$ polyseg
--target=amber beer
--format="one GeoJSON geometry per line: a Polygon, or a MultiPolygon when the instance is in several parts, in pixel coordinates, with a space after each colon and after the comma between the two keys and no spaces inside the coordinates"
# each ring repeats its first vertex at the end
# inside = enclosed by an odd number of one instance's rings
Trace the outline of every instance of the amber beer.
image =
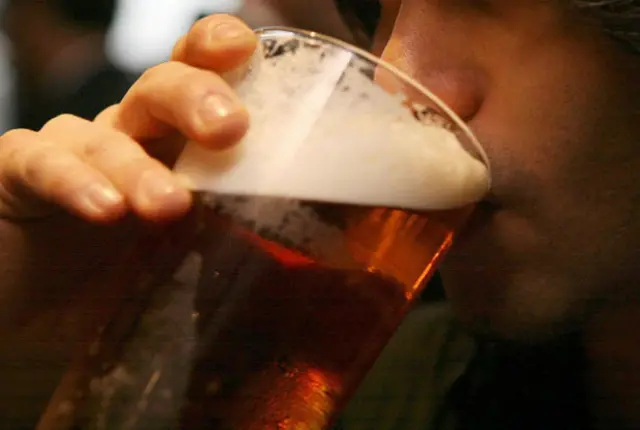
{"type": "Polygon", "coordinates": [[[399,323],[450,242],[452,235],[469,209],[421,213],[395,209],[262,197],[211,196],[200,192],[194,216],[188,218],[189,227],[177,226],[171,231],[144,242],[110,283],[135,282],[131,290],[145,288],[161,297],[169,288],[192,298],[191,305],[182,299],[183,308],[169,308],[166,298],[145,303],[144,309],[130,309],[114,320],[91,355],[68,374],[40,424],[39,429],[218,429],[222,430],[327,429],[399,323]],[[169,278],[164,273],[166,267],[176,268],[169,278]],[[176,331],[165,324],[185,325],[176,331]],[[142,287],[152,277],[153,287],[142,287]],[[192,232],[186,241],[184,231],[192,232]],[[270,217],[271,223],[258,221],[270,217]]]}
{"type": "Polygon", "coordinates": [[[321,235],[341,234],[344,239],[329,243],[321,251],[293,245],[286,235],[287,225],[279,225],[277,229],[256,229],[253,221],[223,214],[231,198],[216,198],[217,205],[204,211],[206,235],[216,236],[206,242],[214,245],[203,251],[202,273],[212,273],[211,266],[216,268],[214,277],[201,281],[197,301],[199,345],[179,424],[184,429],[258,430],[267,429],[326,429],[340,410],[351,391],[356,387],[409,308],[424,279],[450,243],[450,237],[466,211],[460,210],[447,213],[418,214],[392,209],[255,197],[235,198],[255,208],[266,207],[266,211],[281,212],[276,207],[299,208],[290,214],[301,219],[282,222],[300,222],[309,234],[307,241],[318,243],[321,235]],[[384,253],[392,253],[397,256],[391,262],[384,253]],[[225,303],[228,308],[221,319],[220,312],[225,303]],[[417,241],[429,237],[429,243],[417,241]],[[424,265],[425,257],[433,264],[424,265]],[[411,257],[417,251],[421,257],[411,257]]]}

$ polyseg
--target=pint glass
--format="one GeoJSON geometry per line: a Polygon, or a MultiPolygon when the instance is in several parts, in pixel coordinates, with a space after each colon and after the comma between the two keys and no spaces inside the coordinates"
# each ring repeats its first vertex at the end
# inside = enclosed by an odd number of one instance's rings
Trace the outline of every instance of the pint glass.
{"type": "Polygon", "coordinates": [[[317,34],[283,28],[259,30],[260,48],[246,70],[227,77],[246,104],[253,122],[245,139],[232,149],[214,152],[189,143],[174,169],[193,187],[196,204],[187,218],[141,241],[107,283],[122,297],[113,313],[106,313],[96,335],[66,374],[39,424],[39,430],[82,429],[119,429],[320,430],[329,428],[419,294],[474,205],[488,190],[489,174],[483,150],[462,122],[429,92],[392,67],[355,48],[317,34]]]}

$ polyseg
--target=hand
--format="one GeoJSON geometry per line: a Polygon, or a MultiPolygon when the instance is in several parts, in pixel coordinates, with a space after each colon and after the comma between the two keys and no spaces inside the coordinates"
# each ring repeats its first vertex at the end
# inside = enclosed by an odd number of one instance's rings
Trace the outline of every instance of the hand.
{"type": "Polygon", "coordinates": [[[0,388],[0,421],[14,428],[37,419],[88,325],[85,320],[97,311],[85,303],[98,303],[108,293],[85,281],[99,278],[109,271],[109,259],[126,248],[126,244],[135,241],[138,224],[172,221],[189,211],[191,196],[170,170],[187,137],[215,150],[235,143],[247,129],[248,120],[246,112],[232,90],[218,74],[241,67],[255,49],[256,37],[244,24],[229,16],[211,16],[200,21],[177,43],[170,61],[150,69],[135,83],[119,105],[108,108],[92,122],[69,116],[54,118],[41,131],[13,130],[0,138],[0,342],[0,379],[4,388],[0,388]]]}
{"type": "Polygon", "coordinates": [[[202,19],[177,43],[170,61],[150,69],[136,82],[120,104],[108,109],[91,122],[67,115],[52,119],[41,131],[13,130],[0,138],[0,216],[16,221],[49,215],[59,206],[86,220],[97,222],[113,222],[131,210],[144,219],[159,221],[180,217],[190,206],[190,195],[171,173],[169,168],[182,147],[182,135],[213,148],[220,148],[234,143],[245,133],[248,122],[247,113],[231,89],[217,73],[231,70],[241,66],[255,49],[256,39],[251,30],[235,18],[219,15],[202,19]]]}

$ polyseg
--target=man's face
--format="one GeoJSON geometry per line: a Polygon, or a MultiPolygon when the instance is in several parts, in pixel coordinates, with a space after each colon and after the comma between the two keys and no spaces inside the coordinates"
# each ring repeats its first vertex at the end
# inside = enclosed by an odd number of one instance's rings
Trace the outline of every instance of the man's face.
{"type": "Polygon", "coordinates": [[[566,330],[582,322],[586,314],[595,311],[604,301],[622,297],[638,280],[640,233],[638,210],[640,193],[640,56],[625,51],[605,34],[597,21],[590,21],[571,8],[568,1],[509,0],[384,0],[383,15],[375,45],[384,58],[408,72],[449,104],[469,124],[490,156],[493,170],[493,194],[482,203],[467,232],[460,237],[441,270],[449,296],[458,315],[472,327],[487,334],[514,339],[532,340],[566,330]]]}

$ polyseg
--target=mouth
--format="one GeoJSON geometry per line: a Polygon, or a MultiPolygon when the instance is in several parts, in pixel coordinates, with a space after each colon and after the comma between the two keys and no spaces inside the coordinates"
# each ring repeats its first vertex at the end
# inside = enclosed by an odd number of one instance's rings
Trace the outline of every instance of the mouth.
{"type": "Polygon", "coordinates": [[[488,191],[488,192],[485,196],[478,204],[478,206],[489,206],[495,208],[499,207],[500,205],[498,197],[494,194],[493,189],[492,189],[488,191]]]}
{"type": "Polygon", "coordinates": [[[500,206],[494,196],[486,196],[488,197],[477,203],[473,211],[458,236],[456,242],[456,246],[468,239],[470,237],[474,235],[489,223],[494,214],[499,210],[500,206]]]}

